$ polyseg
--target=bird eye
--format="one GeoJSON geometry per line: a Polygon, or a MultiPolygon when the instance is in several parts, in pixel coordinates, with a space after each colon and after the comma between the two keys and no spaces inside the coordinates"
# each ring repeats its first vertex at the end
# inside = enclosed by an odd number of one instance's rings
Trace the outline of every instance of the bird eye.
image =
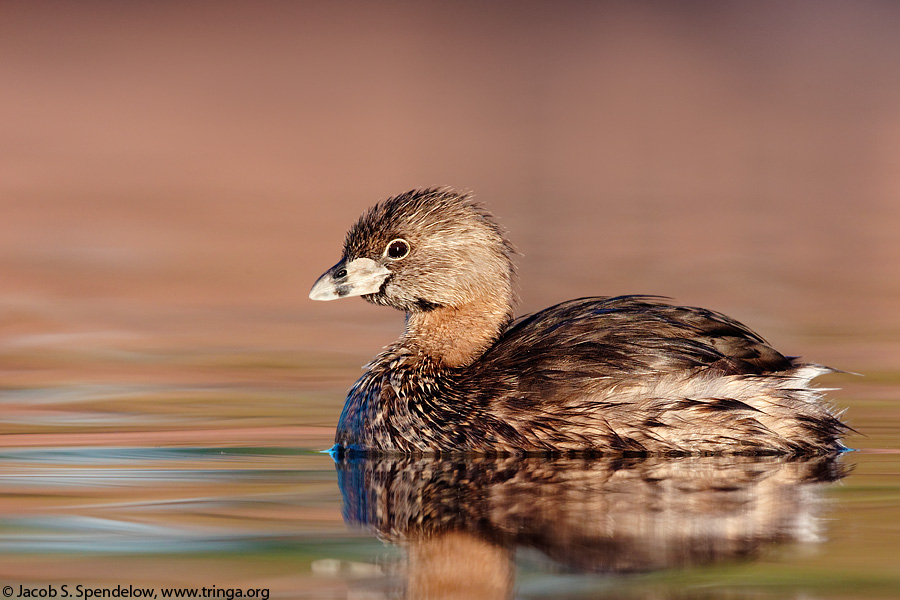
{"type": "Polygon", "coordinates": [[[391,259],[396,260],[402,259],[408,255],[410,251],[410,246],[404,239],[395,239],[389,243],[385,251],[385,256],[391,259]]]}

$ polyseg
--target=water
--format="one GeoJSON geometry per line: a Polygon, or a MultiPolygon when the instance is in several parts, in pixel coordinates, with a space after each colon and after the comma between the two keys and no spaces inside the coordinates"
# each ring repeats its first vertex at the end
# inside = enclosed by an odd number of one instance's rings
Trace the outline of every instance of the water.
{"type": "MultiPolygon", "coordinates": [[[[11,389],[2,392],[4,435],[0,440],[0,583],[42,591],[108,590],[136,587],[232,591],[284,598],[650,598],[894,598],[900,588],[900,452],[893,447],[872,447],[864,436],[851,436],[850,444],[866,448],[831,459],[737,458],[616,459],[336,460],[320,450],[329,446],[330,427],[292,424],[316,412],[315,401],[295,415],[306,394],[245,384],[216,388],[106,385],[11,389]]],[[[866,398],[866,384],[854,386],[853,421],[861,431],[898,430],[890,399],[866,398]]]]}
{"type": "Polygon", "coordinates": [[[5,3],[0,20],[0,504],[0,587],[17,597],[64,598],[136,590],[195,590],[206,597],[409,598],[861,599],[900,598],[900,32],[897,3],[515,3],[300,3],[5,3]],[[856,450],[830,462],[738,459],[337,463],[327,454],[344,395],[366,361],[399,334],[403,316],[358,300],[314,304],[305,299],[313,280],[338,259],[344,231],[365,207],[381,197],[417,186],[445,184],[473,190],[499,217],[520,251],[521,314],[578,296],[651,293],[722,311],[758,330],[779,349],[850,372],[827,375],[820,383],[857,431],[845,440],[856,450]]]}

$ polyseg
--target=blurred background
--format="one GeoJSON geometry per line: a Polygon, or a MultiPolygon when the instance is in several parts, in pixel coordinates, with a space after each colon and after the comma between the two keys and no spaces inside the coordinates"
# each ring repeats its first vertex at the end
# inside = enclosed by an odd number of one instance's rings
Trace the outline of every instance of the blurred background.
{"type": "MultiPolygon", "coordinates": [[[[471,191],[497,214],[520,251],[520,315],[575,296],[650,293],[722,311],[755,328],[781,350],[855,373],[823,377],[831,399],[863,435],[851,435],[853,477],[830,492],[835,505],[822,551],[785,551],[744,569],[673,579],[677,597],[720,598],[708,586],[782,590],[778,598],[896,597],[900,534],[897,524],[900,370],[900,3],[893,1],[612,2],[560,1],[353,2],[43,1],[0,2],[0,515],[0,580],[4,582],[243,586],[272,588],[274,597],[349,598],[340,560],[379,573],[382,542],[346,526],[329,448],[344,396],[365,362],[401,333],[403,315],[356,299],[330,303],[308,301],[310,285],[340,257],[344,234],[362,211],[378,200],[420,186],[448,185],[471,191]]],[[[559,597],[558,580],[526,575],[530,597],[559,597]]]]}
{"type": "Polygon", "coordinates": [[[0,9],[0,367],[8,384],[53,376],[69,381],[140,378],[155,364],[198,353],[283,358],[288,381],[304,381],[305,360],[331,356],[357,367],[400,332],[402,315],[358,301],[313,304],[306,296],[314,279],[339,258],[344,233],[363,209],[380,199],[418,186],[445,185],[471,190],[499,216],[520,251],[521,314],[576,296],[650,292],[726,312],[752,325],[784,351],[867,374],[897,370],[900,359],[900,5],[891,1],[845,2],[127,2],[6,2],[0,9]]]}

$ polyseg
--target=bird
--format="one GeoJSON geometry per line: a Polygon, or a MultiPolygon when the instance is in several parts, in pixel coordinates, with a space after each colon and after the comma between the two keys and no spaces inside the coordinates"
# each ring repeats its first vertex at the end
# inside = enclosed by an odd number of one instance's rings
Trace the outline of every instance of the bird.
{"type": "Polygon", "coordinates": [[[356,455],[612,455],[824,455],[846,451],[840,437],[850,428],[824,399],[825,390],[810,385],[813,378],[836,370],[781,354],[747,326],[717,311],[673,304],[667,297],[641,295],[582,297],[515,319],[516,288],[515,249],[497,219],[469,193],[446,187],[420,188],[383,199],[364,212],[346,234],[341,259],[316,280],[308,297],[324,301],[356,296],[406,313],[405,331],[365,366],[364,373],[349,390],[336,430],[334,452],[356,455]]]}

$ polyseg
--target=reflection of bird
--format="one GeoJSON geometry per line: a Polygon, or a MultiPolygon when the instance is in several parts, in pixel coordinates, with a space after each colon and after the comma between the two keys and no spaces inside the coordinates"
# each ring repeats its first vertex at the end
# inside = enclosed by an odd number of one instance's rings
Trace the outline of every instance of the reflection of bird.
{"type": "Polygon", "coordinates": [[[561,565],[578,570],[623,572],[640,571],[752,558],[767,544],[781,542],[815,543],[821,539],[819,513],[822,484],[841,479],[849,469],[836,457],[655,456],[623,458],[482,457],[465,460],[424,457],[339,458],[337,466],[346,522],[369,526],[387,539],[414,548],[423,544],[432,549],[445,536],[468,536],[510,551],[522,546],[535,548],[561,565]]]}
{"type": "Polygon", "coordinates": [[[357,295],[407,312],[406,333],[373,360],[349,393],[336,436],[337,447],[370,452],[554,452],[558,451],[700,453],[828,453],[843,449],[838,439],[845,427],[821,402],[821,392],[809,386],[810,380],[830,369],[783,356],[745,326],[721,314],[704,309],[674,306],[654,297],[637,296],[575,299],[512,322],[514,271],[510,256],[515,252],[493,217],[468,197],[446,189],[414,191],[385,200],[367,211],[347,234],[342,260],[318,279],[309,296],[322,301],[357,295]]]}

